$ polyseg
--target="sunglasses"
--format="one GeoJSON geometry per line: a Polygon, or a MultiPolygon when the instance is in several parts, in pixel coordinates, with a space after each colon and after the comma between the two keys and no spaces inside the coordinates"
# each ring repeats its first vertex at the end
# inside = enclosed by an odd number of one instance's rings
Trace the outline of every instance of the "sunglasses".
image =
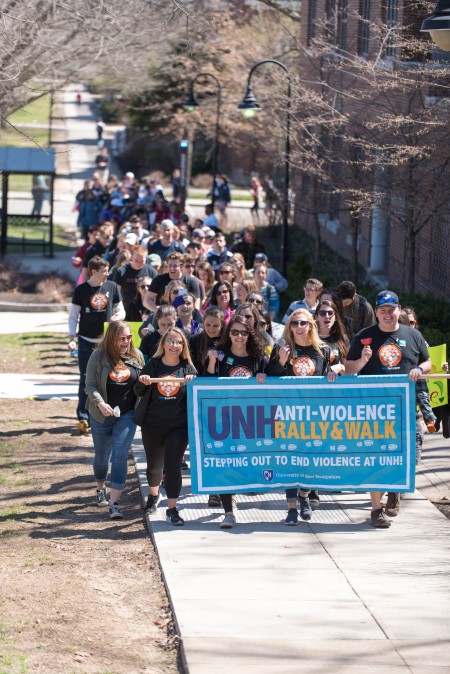
{"type": "Polygon", "coordinates": [[[309,325],[309,321],[305,320],[292,320],[290,324],[290,326],[295,327],[304,327],[308,325],[309,325]]]}
{"type": "Polygon", "coordinates": [[[232,336],[239,336],[248,337],[249,333],[247,330],[243,329],[242,330],[236,329],[232,329],[231,328],[230,333],[232,336]]]}
{"type": "Polygon", "coordinates": [[[171,346],[181,346],[183,345],[183,341],[181,340],[177,340],[170,338],[169,338],[165,341],[171,346]]]}
{"type": "Polygon", "coordinates": [[[127,336],[123,336],[119,337],[119,341],[131,341],[132,337],[133,336],[129,335],[127,336]]]}
{"type": "Polygon", "coordinates": [[[258,305],[262,305],[264,304],[263,300],[258,299],[254,298],[248,298],[248,301],[251,303],[256,303],[258,305]]]}
{"type": "Polygon", "coordinates": [[[231,274],[234,272],[231,270],[221,270],[220,269],[219,274],[231,274]]]}
{"type": "Polygon", "coordinates": [[[316,288],[308,287],[304,287],[305,292],[317,292],[316,288]]]}
{"type": "Polygon", "coordinates": [[[321,317],[330,316],[330,317],[334,316],[334,311],[332,310],[319,310],[319,314],[321,317]]]}

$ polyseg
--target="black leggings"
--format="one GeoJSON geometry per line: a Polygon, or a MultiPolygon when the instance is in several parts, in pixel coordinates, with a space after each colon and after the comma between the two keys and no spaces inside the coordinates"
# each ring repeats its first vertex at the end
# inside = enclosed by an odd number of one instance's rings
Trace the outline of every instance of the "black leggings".
{"type": "Polygon", "coordinates": [[[170,429],[163,427],[142,425],[142,438],[147,460],[147,466],[146,473],[149,486],[154,488],[160,484],[163,468],[165,468],[165,486],[167,497],[171,499],[178,498],[182,487],[181,463],[188,443],[188,435],[187,426],[170,429]]]}

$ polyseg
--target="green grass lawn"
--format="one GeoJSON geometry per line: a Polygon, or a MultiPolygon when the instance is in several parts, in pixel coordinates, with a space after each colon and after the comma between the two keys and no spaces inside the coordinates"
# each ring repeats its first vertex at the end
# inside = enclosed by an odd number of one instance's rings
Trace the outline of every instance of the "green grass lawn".
{"type": "MultiPolygon", "coordinates": [[[[22,240],[24,236],[27,241],[41,241],[45,238],[48,247],[49,235],[49,225],[47,220],[38,221],[35,219],[24,216],[11,216],[8,220],[8,240],[17,239],[17,243],[8,243],[8,253],[22,252],[22,240]]],[[[55,252],[68,250],[74,247],[67,233],[60,225],[54,224],[54,235],[53,239],[55,252]]],[[[41,249],[35,245],[25,247],[25,252],[37,252],[41,249]]]]}

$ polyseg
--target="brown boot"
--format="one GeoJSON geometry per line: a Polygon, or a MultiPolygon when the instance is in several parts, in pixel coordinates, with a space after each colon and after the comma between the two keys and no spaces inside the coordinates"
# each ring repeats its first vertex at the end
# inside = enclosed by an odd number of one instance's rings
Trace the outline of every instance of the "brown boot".
{"type": "Polygon", "coordinates": [[[388,516],[393,517],[398,516],[400,509],[400,493],[388,492],[387,501],[385,511],[388,516]]]}

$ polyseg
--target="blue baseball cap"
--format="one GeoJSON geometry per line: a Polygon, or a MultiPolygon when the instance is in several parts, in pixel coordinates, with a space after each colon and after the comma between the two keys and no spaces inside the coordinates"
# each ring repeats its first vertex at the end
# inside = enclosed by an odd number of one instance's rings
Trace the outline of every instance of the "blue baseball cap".
{"type": "Polygon", "coordinates": [[[377,295],[376,302],[376,307],[386,306],[398,307],[400,303],[397,295],[393,291],[387,290],[383,290],[377,295]]]}

